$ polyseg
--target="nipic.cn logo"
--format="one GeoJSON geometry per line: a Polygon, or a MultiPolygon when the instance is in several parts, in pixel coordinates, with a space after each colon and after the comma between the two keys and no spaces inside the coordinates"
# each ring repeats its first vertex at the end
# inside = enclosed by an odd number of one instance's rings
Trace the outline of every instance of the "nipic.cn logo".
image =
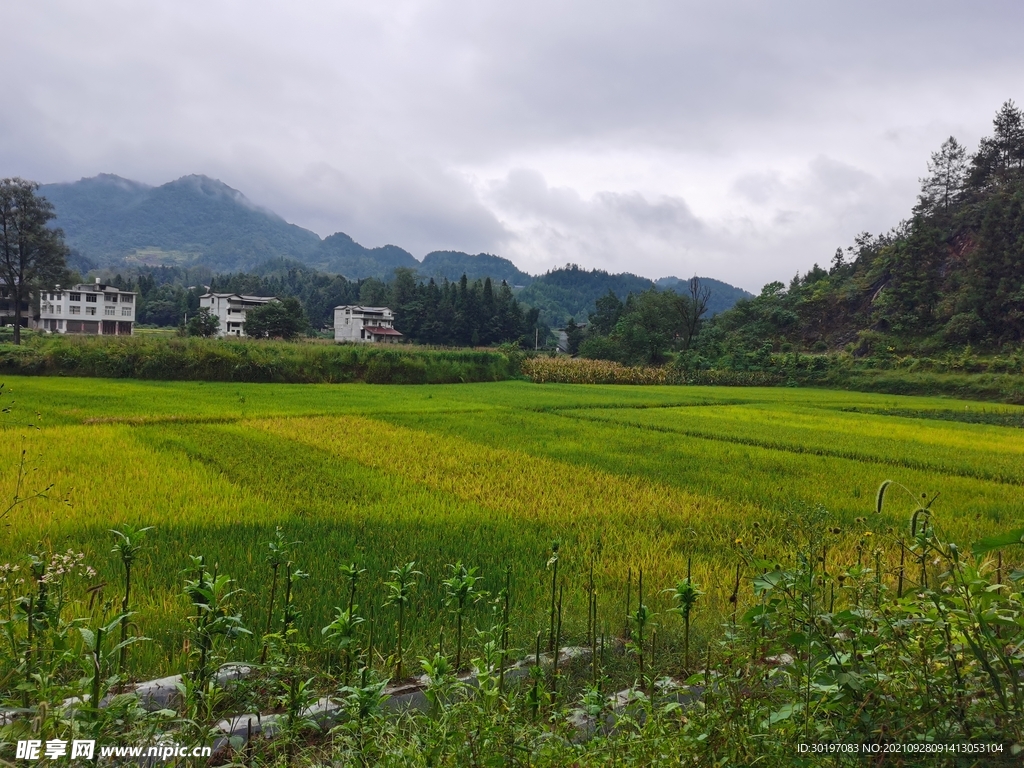
{"type": "Polygon", "coordinates": [[[18,740],[16,751],[16,759],[38,760],[42,758],[54,760],[68,755],[71,759],[93,759],[95,754],[95,740],[74,740],[70,742],[63,740],[55,739],[44,742],[40,740],[18,740]]]}

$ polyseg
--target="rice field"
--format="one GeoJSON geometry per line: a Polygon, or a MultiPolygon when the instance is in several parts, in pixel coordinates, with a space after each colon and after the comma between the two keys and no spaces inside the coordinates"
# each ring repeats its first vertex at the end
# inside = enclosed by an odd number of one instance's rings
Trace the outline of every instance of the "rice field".
{"type": "MultiPolygon", "coordinates": [[[[790,560],[809,529],[832,528],[829,557],[856,560],[857,551],[879,547],[889,559],[918,496],[936,497],[934,522],[943,534],[962,543],[1024,524],[1024,432],[1017,428],[930,418],[964,411],[1020,414],[1024,409],[940,399],[779,388],[636,387],[509,382],[427,386],[237,384],[9,377],[4,389],[6,439],[0,445],[0,493],[14,497],[21,451],[26,451],[22,493],[51,485],[48,497],[17,506],[6,517],[0,564],[42,551],[81,550],[98,573],[99,603],[119,601],[120,571],[109,530],[124,523],[154,527],[134,570],[137,631],[153,640],[131,651],[137,674],[179,669],[186,616],[182,586],[189,555],[200,555],[238,580],[246,623],[260,634],[272,575],[265,558],[276,527],[283,529],[295,566],[309,575],[296,589],[299,624],[313,646],[346,594],[339,566],[354,561],[367,570],[358,601],[373,618],[378,647],[388,647],[394,627],[393,609],[383,606],[388,570],[412,560],[422,574],[407,612],[410,659],[434,645],[447,618],[441,582],[457,560],[480,568],[486,588],[496,594],[511,569],[513,617],[520,648],[547,625],[551,572],[545,568],[554,540],[560,543],[559,573],[564,577],[566,635],[582,637],[586,621],[586,584],[592,565],[598,587],[600,624],[617,633],[624,621],[628,576],[644,569],[645,600],[656,612],[668,606],[660,591],[678,582],[692,557],[694,579],[706,593],[695,616],[698,642],[715,634],[730,612],[737,563],[744,572],[740,602],[751,598],[746,564],[753,555],[790,560]],[[906,487],[877,516],[874,492],[887,478],[906,487]]],[[[473,607],[473,622],[488,625],[489,602],[473,607]]],[[[657,617],[667,637],[677,628],[678,616],[657,617]]],[[[257,653],[256,638],[237,653],[257,653]]]]}

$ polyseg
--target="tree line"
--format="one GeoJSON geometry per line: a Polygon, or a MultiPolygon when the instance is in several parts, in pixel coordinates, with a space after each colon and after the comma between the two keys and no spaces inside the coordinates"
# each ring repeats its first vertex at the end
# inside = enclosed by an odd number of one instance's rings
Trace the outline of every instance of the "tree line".
{"type": "MultiPolygon", "coordinates": [[[[420,280],[412,269],[398,268],[388,283],[375,278],[353,281],[286,261],[265,264],[262,273],[211,274],[205,268],[197,270],[164,266],[128,276],[115,275],[110,282],[120,288],[139,292],[137,322],[166,326],[180,326],[186,317],[197,318],[200,297],[206,291],[277,297],[285,300],[280,306],[247,312],[247,319],[263,321],[263,315],[282,315],[282,308],[288,307],[289,324],[302,317],[300,333],[310,329],[331,328],[336,305],[388,306],[395,312],[395,327],[410,340],[420,343],[448,346],[483,346],[514,341],[531,347],[536,339],[546,340],[551,330],[539,322],[539,310],[523,308],[504,281],[495,286],[491,279],[450,281],[420,280]]],[[[212,335],[213,327],[196,319],[191,325],[194,335],[212,335]]],[[[274,320],[267,328],[252,326],[253,335],[293,335],[275,332],[274,320]]]]}
{"type": "Polygon", "coordinates": [[[590,317],[584,329],[571,318],[565,329],[568,352],[592,359],[603,359],[634,365],[655,365],[665,363],[672,352],[688,352],[699,336],[712,291],[695,276],[688,283],[688,296],[669,290],[663,291],[653,288],[637,293],[630,292],[625,301],[621,301],[612,290],[596,301],[596,310],[590,317]]]}

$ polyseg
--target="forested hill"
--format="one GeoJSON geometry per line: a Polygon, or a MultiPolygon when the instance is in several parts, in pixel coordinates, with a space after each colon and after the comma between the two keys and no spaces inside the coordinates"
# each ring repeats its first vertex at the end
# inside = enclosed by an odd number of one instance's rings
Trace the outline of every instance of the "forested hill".
{"type": "Polygon", "coordinates": [[[243,194],[220,182],[203,176],[189,176],[155,187],[106,174],[72,183],[43,185],[40,192],[56,206],[57,223],[64,231],[68,245],[87,261],[96,265],[206,265],[218,271],[246,269],[271,259],[286,257],[308,262],[322,245],[319,236],[251,203],[243,194]]]}
{"type": "Polygon", "coordinates": [[[421,263],[406,251],[392,244],[377,248],[366,248],[340,232],[321,240],[318,234],[286,222],[283,218],[250,202],[242,193],[217,180],[195,174],[155,187],[107,174],[70,183],[44,185],[40,192],[54,204],[57,214],[56,224],[63,228],[68,245],[74,250],[73,268],[153,266],[208,267],[215,272],[251,271],[266,263],[286,258],[323,271],[357,280],[371,277],[386,278],[398,267],[419,268],[421,263]]]}
{"type": "MultiPolygon", "coordinates": [[[[714,316],[729,309],[741,300],[753,298],[753,294],[747,291],[716,279],[705,277],[699,277],[701,285],[710,291],[707,307],[708,316],[714,316]]],[[[658,279],[654,284],[659,288],[665,290],[671,290],[681,295],[687,295],[689,291],[689,280],[672,276],[658,279]]]]}
{"type": "MultiPolygon", "coordinates": [[[[160,266],[188,269],[207,268],[213,273],[258,273],[286,261],[351,280],[392,280],[396,269],[411,269],[423,280],[458,282],[464,274],[472,282],[490,277],[495,286],[504,282],[515,289],[526,286],[519,298],[528,305],[540,307],[547,323],[560,326],[571,316],[581,319],[593,312],[595,300],[611,291],[622,297],[651,288],[653,281],[630,274],[611,275],[600,270],[586,271],[570,266],[536,278],[519,269],[508,259],[485,253],[473,255],[456,251],[434,251],[420,260],[396,245],[367,248],[340,231],[323,239],[250,202],[242,193],[217,180],[195,174],[155,187],[108,174],[73,182],[43,185],[40,192],[54,204],[57,214],[56,225],[62,227],[73,253],[69,266],[84,273],[97,269],[127,274],[160,266]]],[[[709,278],[705,283],[712,288],[711,313],[723,310],[748,293],[709,278]]],[[[663,278],[658,284],[673,289],[686,284],[674,278],[663,278]]]]}
{"type": "Polygon", "coordinates": [[[708,326],[700,342],[709,356],[761,349],[849,350],[862,355],[882,350],[932,352],[952,346],[988,349],[1018,346],[1024,339],[1024,116],[1011,100],[995,116],[993,134],[983,139],[972,154],[952,136],[931,156],[918,201],[907,220],[883,235],[862,234],[846,251],[838,250],[827,267],[816,266],[787,285],[778,282],[767,285],[757,298],[739,303],[708,326]]]}
{"type": "Polygon", "coordinates": [[[425,279],[458,281],[464,273],[471,281],[491,277],[495,284],[526,285],[534,279],[507,259],[484,253],[473,255],[456,251],[435,251],[421,261],[395,244],[368,249],[340,231],[321,240],[318,234],[289,223],[277,215],[250,202],[244,194],[215,179],[195,174],[155,187],[107,173],[75,182],[43,185],[40,192],[55,205],[58,225],[64,230],[67,243],[75,251],[70,265],[84,273],[95,268],[111,267],[121,269],[162,266],[189,267],[204,266],[218,273],[253,272],[284,259],[356,281],[371,278],[390,281],[396,268],[411,268],[425,279]]]}
{"type": "Polygon", "coordinates": [[[520,270],[509,259],[485,253],[473,255],[455,251],[436,251],[426,254],[418,270],[424,278],[447,279],[452,282],[459,280],[464,273],[470,281],[489,277],[497,283],[505,282],[512,287],[526,286],[535,278],[520,270]]]}
{"type": "MultiPolygon", "coordinates": [[[[611,292],[624,302],[630,293],[638,294],[655,287],[683,294],[688,292],[688,281],[673,277],[662,278],[656,282],[630,273],[611,274],[602,270],[585,270],[574,264],[569,264],[563,268],[552,270],[538,277],[516,296],[520,301],[541,310],[541,321],[554,327],[561,327],[571,318],[580,323],[594,313],[597,300],[611,292]]],[[[702,285],[710,289],[709,316],[724,311],[741,299],[751,298],[752,294],[723,282],[709,278],[700,278],[702,285]]]]}

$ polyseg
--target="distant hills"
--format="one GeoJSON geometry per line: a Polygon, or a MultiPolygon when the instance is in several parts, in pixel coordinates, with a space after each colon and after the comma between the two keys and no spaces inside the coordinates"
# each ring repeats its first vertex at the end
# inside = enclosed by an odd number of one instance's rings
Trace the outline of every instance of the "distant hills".
{"type": "Polygon", "coordinates": [[[512,287],[529,285],[535,278],[520,270],[508,259],[484,253],[473,256],[458,251],[436,251],[427,254],[419,268],[420,274],[427,278],[435,278],[460,279],[463,273],[470,280],[480,279],[488,277],[497,282],[505,281],[512,287]]]}
{"type": "MultiPolygon", "coordinates": [[[[740,300],[752,298],[753,294],[745,290],[712,278],[700,277],[701,285],[710,288],[711,293],[708,304],[708,313],[713,316],[730,309],[740,300]]],[[[689,295],[689,280],[671,276],[658,279],[654,284],[659,288],[665,290],[671,290],[684,295],[689,295]]]]}
{"type": "Polygon", "coordinates": [[[218,181],[202,176],[189,176],[155,187],[106,174],[68,184],[46,184],[39,191],[55,205],[58,216],[56,224],[64,229],[68,245],[90,261],[102,266],[125,265],[206,265],[219,271],[245,270],[270,259],[288,257],[307,263],[320,251],[321,243],[319,236],[251,203],[243,194],[218,181]]]}
{"type": "MultiPolygon", "coordinates": [[[[464,273],[471,280],[486,278],[521,288],[519,300],[541,309],[544,320],[558,326],[572,316],[581,321],[594,309],[594,301],[611,290],[624,299],[629,292],[647,290],[656,283],[629,273],[614,275],[598,270],[587,271],[571,265],[536,278],[518,269],[510,260],[489,253],[473,255],[456,251],[434,251],[421,260],[394,244],[368,249],[341,232],[322,239],[315,233],[288,222],[276,214],[249,201],[244,194],[215,179],[195,174],[155,187],[108,173],[74,182],[43,185],[39,191],[53,203],[72,252],[71,266],[86,272],[96,268],[125,269],[165,266],[205,266],[216,272],[254,272],[269,261],[289,260],[323,272],[342,275],[351,280],[390,279],[396,268],[411,268],[423,279],[458,281],[464,273]]],[[[712,289],[711,309],[718,313],[751,294],[720,281],[703,278],[712,289]]],[[[685,282],[673,277],[659,279],[658,287],[686,291],[685,282]]]]}
{"type": "MultiPolygon", "coordinates": [[[[689,281],[674,277],[667,277],[654,281],[629,273],[612,274],[601,270],[585,270],[571,263],[565,267],[553,270],[533,279],[517,296],[520,301],[541,310],[541,320],[550,326],[562,326],[571,318],[582,323],[595,309],[595,301],[611,291],[622,301],[631,293],[637,293],[655,288],[689,295],[689,281]]],[[[701,285],[711,290],[707,313],[712,316],[728,309],[741,299],[752,298],[752,293],[712,278],[700,277],[701,285]]]]}

